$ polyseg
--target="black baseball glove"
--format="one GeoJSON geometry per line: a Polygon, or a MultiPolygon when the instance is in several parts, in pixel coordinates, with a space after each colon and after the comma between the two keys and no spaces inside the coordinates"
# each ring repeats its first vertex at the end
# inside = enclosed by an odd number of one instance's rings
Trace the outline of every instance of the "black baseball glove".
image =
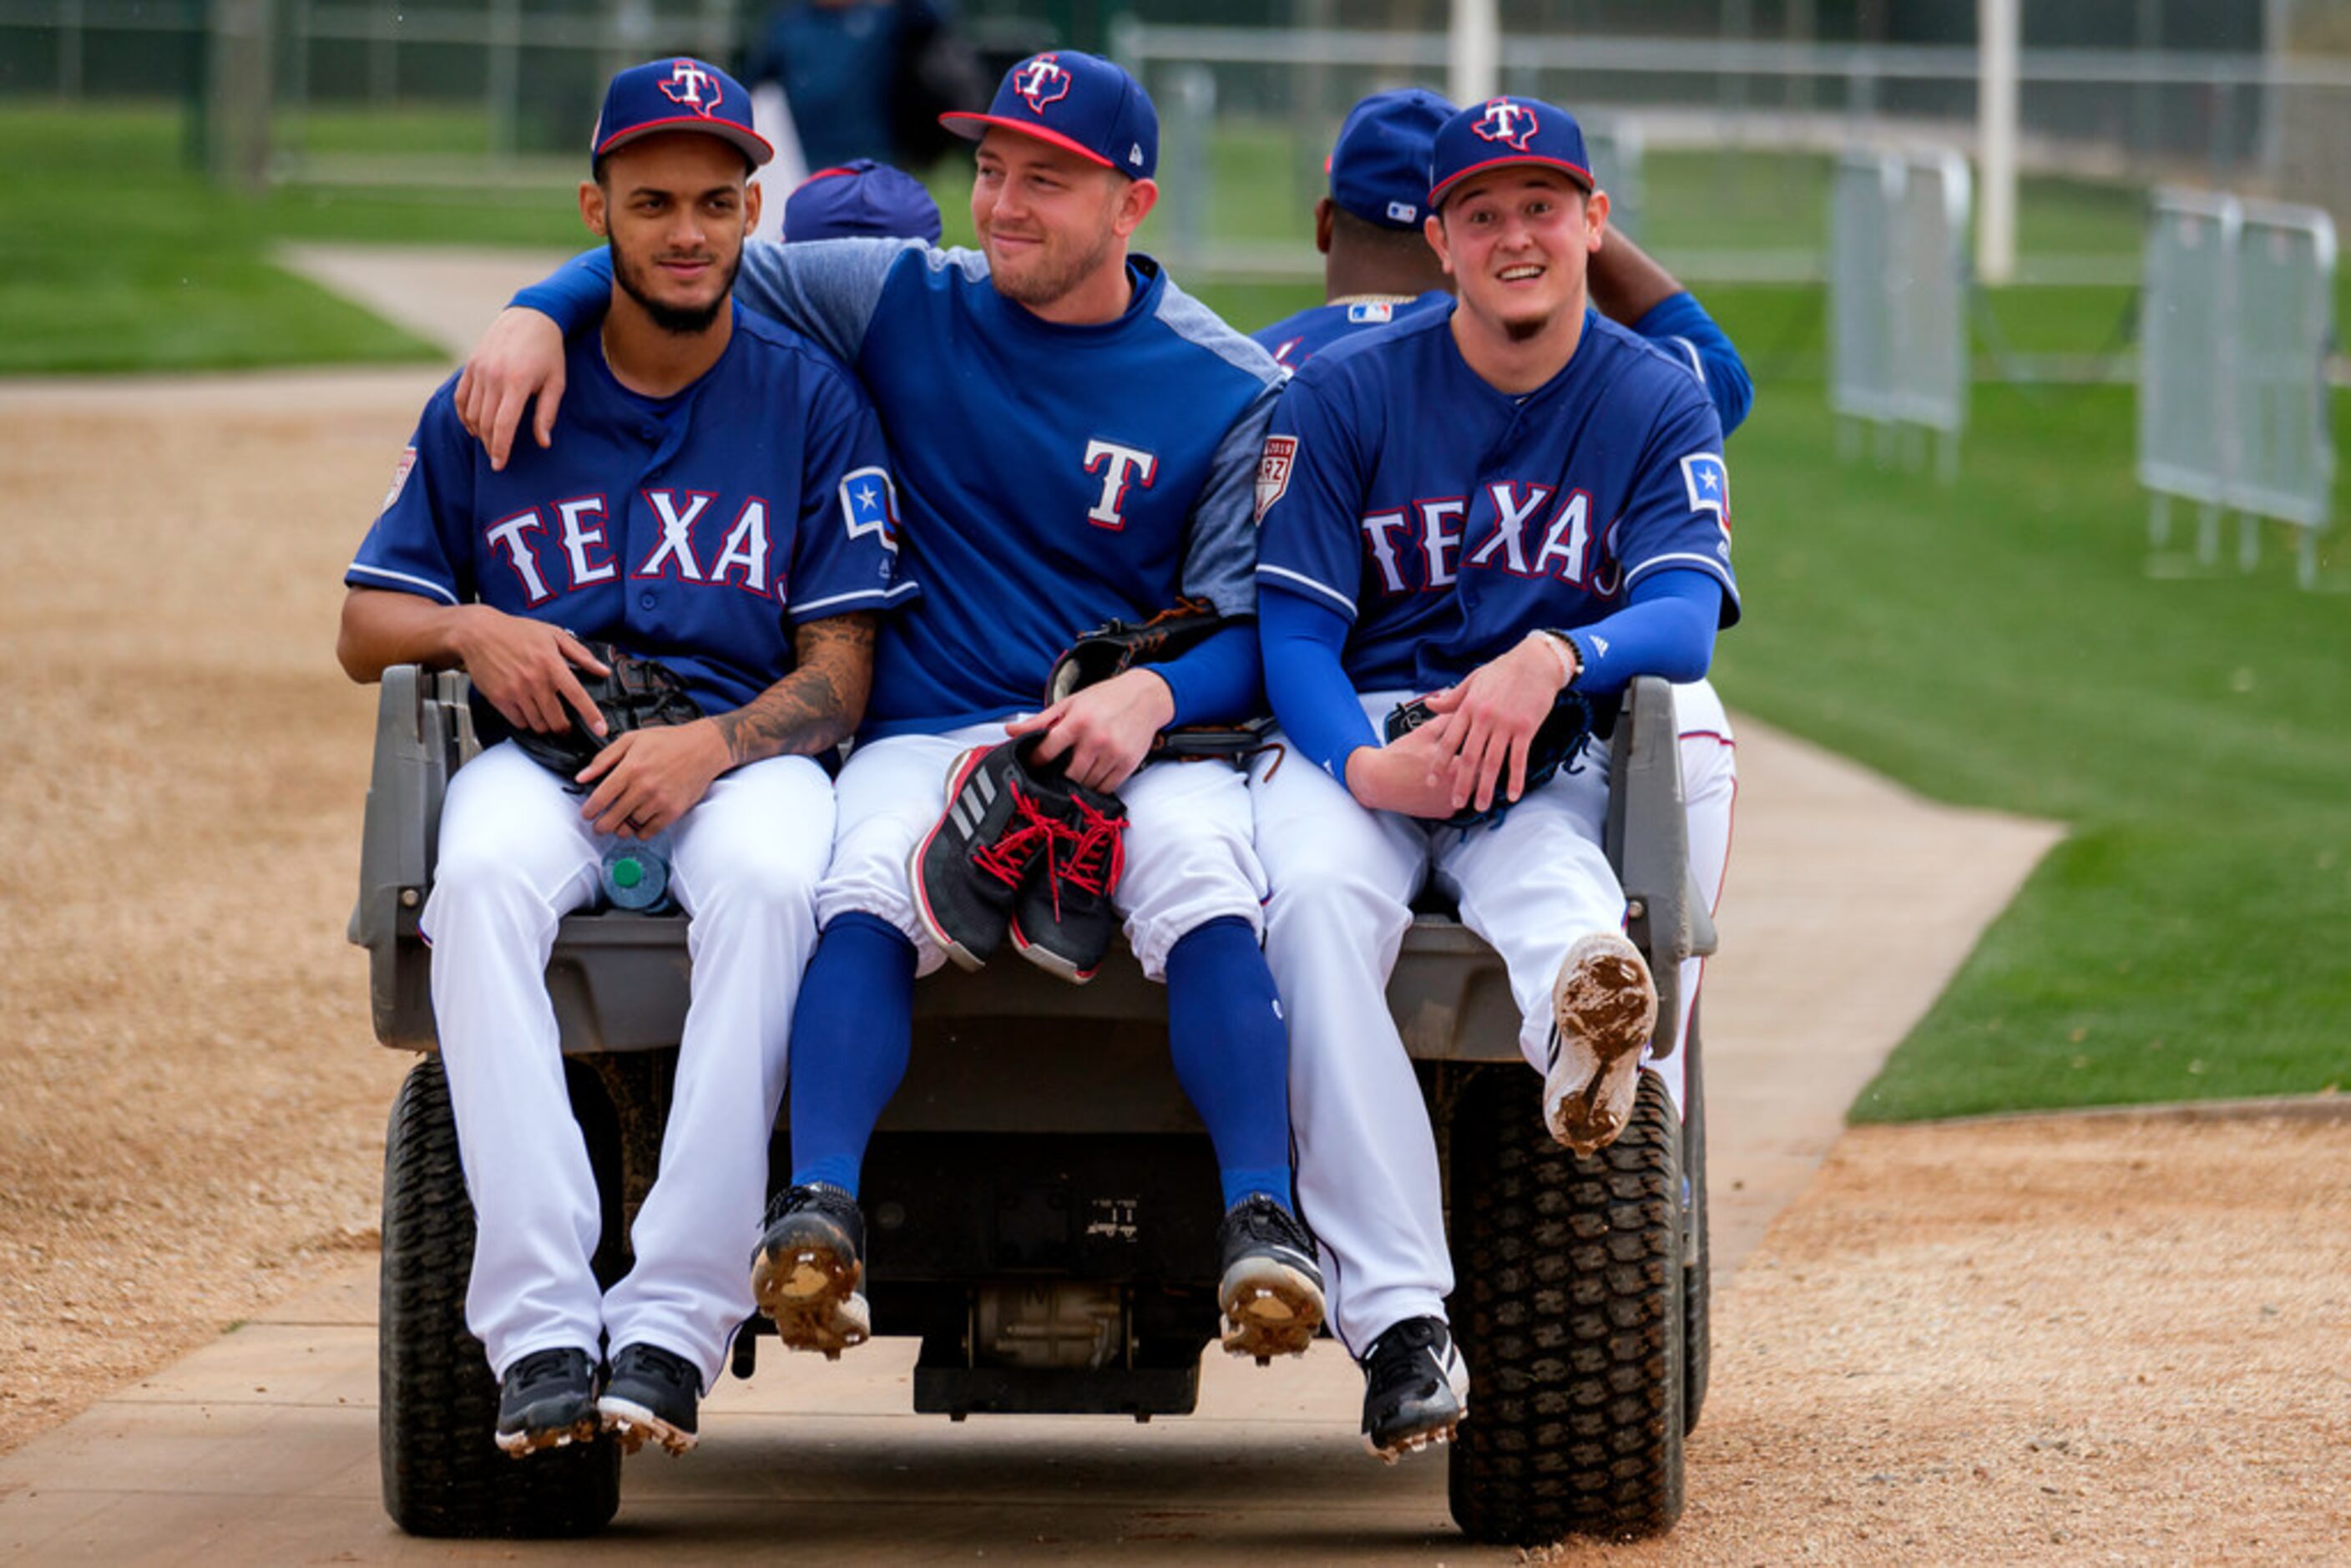
{"type": "MultiPolygon", "coordinates": [[[[1531,792],[1563,770],[1573,774],[1580,769],[1583,747],[1594,732],[1593,712],[1584,694],[1565,691],[1530,744],[1523,794],[1531,792]]],[[[1385,720],[1385,739],[1392,742],[1438,716],[1421,697],[1396,705],[1385,720]]],[[[1440,821],[1446,827],[1464,830],[1498,821],[1512,804],[1499,783],[1491,804],[1482,811],[1468,805],[1440,821]]]]}
{"type": "MultiPolygon", "coordinates": [[[[1187,597],[1138,624],[1115,620],[1083,633],[1055,661],[1043,691],[1046,706],[1140,664],[1171,662],[1217,632],[1245,622],[1239,618],[1219,614],[1205,598],[1187,597]]],[[[1145,761],[1222,759],[1240,768],[1270,748],[1266,737],[1273,724],[1269,716],[1233,723],[1186,726],[1160,732],[1146,755],[1145,761]]]]}
{"type": "Polygon", "coordinates": [[[611,670],[601,678],[581,668],[574,672],[606,721],[609,734],[598,737],[575,713],[568,728],[558,733],[509,728],[514,740],[528,756],[569,782],[611,742],[632,731],[690,723],[705,716],[689,695],[684,681],[667,667],[610,644],[589,643],[590,651],[611,670]]]}

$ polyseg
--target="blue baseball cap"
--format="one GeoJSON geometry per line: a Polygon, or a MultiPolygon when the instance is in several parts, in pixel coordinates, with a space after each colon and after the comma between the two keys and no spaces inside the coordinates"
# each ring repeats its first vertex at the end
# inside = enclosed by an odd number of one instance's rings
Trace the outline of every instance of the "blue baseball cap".
{"type": "Polygon", "coordinates": [[[1091,161],[1141,180],[1155,172],[1158,134],[1155,109],[1140,83],[1113,61],[1076,50],[1063,49],[1035,54],[1009,69],[986,113],[954,111],[940,115],[940,123],[959,136],[977,141],[992,126],[1017,131],[1078,153],[1091,161]]]}
{"type": "Polygon", "coordinates": [[[1447,194],[1463,180],[1492,169],[1520,164],[1533,164],[1562,170],[1589,193],[1595,187],[1579,124],[1565,110],[1533,99],[1498,97],[1458,112],[1436,134],[1428,203],[1432,212],[1440,207],[1447,194]]]}
{"type": "Polygon", "coordinates": [[[859,158],[843,164],[817,171],[789,194],[783,212],[783,239],[791,242],[852,236],[917,237],[935,244],[942,237],[942,214],[926,188],[905,172],[869,158],[859,158]]]}
{"type": "Polygon", "coordinates": [[[1355,104],[1343,124],[1327,165],[1332,200],[1353,215],[1380,227],[1402,230],[1416,229],[1427,208],[1434,141],[1438,130],[1456,111],[1449,100],[1426,89],[1411,88],[1373,94],[1355,104]]]}
{"type": "Polygon", "coordinates": [[[715,135],[737,148],[756,166],[768,162],[774,148],[754,128],[749,93],[730,76],[707,63],[686,57],[672,57],[631,68],[614,76],[608,89],[591,141],[591,158],[599,159],[643,137],[675,131],[698,131],[715,135]]]}

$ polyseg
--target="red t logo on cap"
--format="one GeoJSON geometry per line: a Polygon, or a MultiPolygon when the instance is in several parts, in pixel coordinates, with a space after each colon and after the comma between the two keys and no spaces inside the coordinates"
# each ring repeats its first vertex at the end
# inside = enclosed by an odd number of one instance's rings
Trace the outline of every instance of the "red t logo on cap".
{"type": "Polygon", "coordinates": [[[1019,68],[1014,78],[1014,89],[1034,112],[1041,113],[1047,106],[1065,97],[1070,89],[1071,78],[1053,54],[1043,54],[1034,57],[1019,68]]]}
{"type": "Polygon", "coordinates": [[[1529,142],[1540,125],[1533,110],[1506,99],[1499,98],[1489,101],[1480,119],[1472,127],[1475,134],[1482,140],[1502,143],[1522,153],[1529,151],[1529,142]]]}
{"type": "Polygon", "coordinates": [[[691,59],[680,59],[674,63],[669,81],[658,84],[664,96],[706,119],[723,100],[723,89],[716,76],[691,59]],[[706,103],[702,96],[706,88],[708,95],[706,103]]]}

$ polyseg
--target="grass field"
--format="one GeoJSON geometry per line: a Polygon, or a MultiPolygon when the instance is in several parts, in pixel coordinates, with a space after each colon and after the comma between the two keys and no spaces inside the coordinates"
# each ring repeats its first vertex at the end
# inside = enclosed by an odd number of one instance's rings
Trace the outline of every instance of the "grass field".
{"type": "MultiPolygon", "coordinates": [[[[1717,674],[1735,706],[1848,755],[1936,798],[2053,817],[2074,827],[1855,1110],[1865,1120],[2005,1109],[2318,1091],[2351,1080],[2351,960],[2336,934],[2351,927],[2351,673],[2343,658],[2351,598],[2296,591],[2278,538],[2259,572],[2150,572],[2127,388],[1979,383],[1959,483],[1866,465],[1844,465],[1823,398],[1824,296],[1811,286],[1708,286],[1704,296],[1740,345],[1761,387],[1754,417],[1733,443],[1747,622],[1723,641],[1717,674]]],[[[286,187],[258,201],[221,196],[183,170],[172,112],[6,110],[0,124],[0,371],[174,369],[433,357],[426,347],[266,264],[268,246],[285,238],[570,246],[580,236],[566,184],[544,193],[286,187]]],[[[1824,224],[1824,164],[1702,156],[1650,160],[1647,232],[1661,252],[1815,244],[1824,224]]],[[[2116,356],[2128,348],[2134,290],[2114,284],[1986,290],[1977,314],[1979,372],[1997,373],[2009,355],[2116,356]]],[[[2128,190],[2028,183],[2021,216],[2025,252],[2128,260],[2137,248],[2142,199],[2128,190]]],[[[1279,141],[1242,131],[1216,146],[1217,232],[1304,242],[1304,220],[1279,141]]],[[[388,140],[448,152],[466,139],[440,121],[311,124],[313,150],[369,153],[388,140]]],[[[1315,301],[1316,286],[1201,282],[1196,291],[1235,323],[1252,327],[1315,301]]],[[[947,165],[933,174],[951,243],[969,240],[965,174],[947,165]]],[[[2328,556],[2328,586],[2351,580],[2351,555],[2328,556]]]]}

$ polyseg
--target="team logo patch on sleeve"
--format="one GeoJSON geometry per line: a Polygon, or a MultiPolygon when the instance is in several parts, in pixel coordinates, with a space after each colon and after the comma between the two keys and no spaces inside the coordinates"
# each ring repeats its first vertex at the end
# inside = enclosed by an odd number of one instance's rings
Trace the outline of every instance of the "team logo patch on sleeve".
{"type": "Polygon", "coordinates": [[[389,510],[401,496],[417,460],[417,449],[410,445],[404,449],[384,497],[380,510],[389,510]]]}
{"type": "Polygon", "coordinates": [[[848,535],[853,538],[877,533],[884,548],[894,552],[898,547],[898,517],[893,483],[887,472],[876,465],[852,470],[840,481],[839,493],[848,535]]]}
{"type": "Polygon", "coordinates": [[[1255,481],[1255,519],[1259,523],[1286,490],[1299,445],[1298,438],[1290,435],[1275,435],[1267,437],[1255,481]]]}
{"type": "Polygon", "coordinates": [[[1727,467],[1722,457],[1714,454],[1695,454],[1680,459],[1690,507],[1693,511],[1713,511],[1726,530],[1730,525],[1727,467]]]}

